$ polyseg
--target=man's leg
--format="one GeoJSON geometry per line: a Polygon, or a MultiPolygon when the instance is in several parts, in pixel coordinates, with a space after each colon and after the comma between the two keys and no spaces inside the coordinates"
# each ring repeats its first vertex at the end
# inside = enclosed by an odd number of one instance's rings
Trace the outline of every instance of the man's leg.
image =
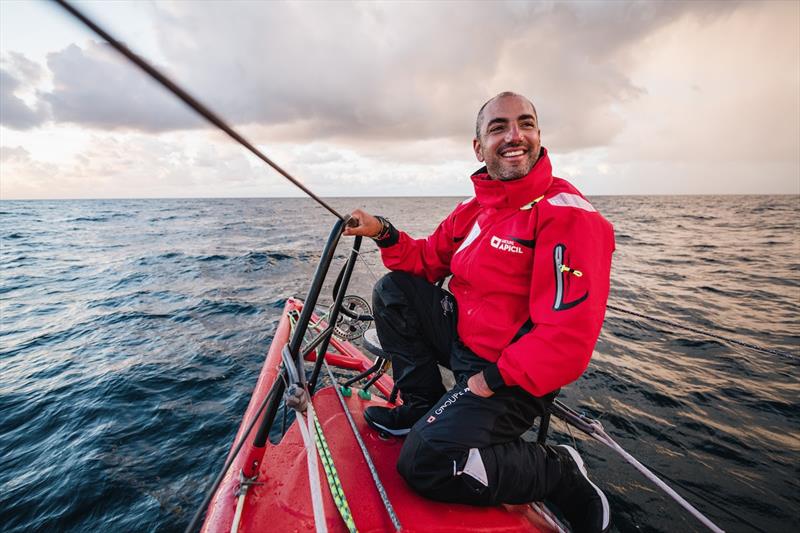
{"type": "Polygon", "coordinates": [[[545,410],[553,398],[535,398],[516,387],[502,389],[489,398],[476,396],[465,388],[462,382],[450,391],[414,425],[403,446],[397,468],[409,484],[424,495],[438,500],[479,505],[492,505],[500,503],[525,503],[542,499],[558,485],[561,469],[558,454],[550,448],[522,440],[519,436],[532,426],[533,420],[545,410]]]}
{"type": "Polygon", "coordinates": [[[445,392],[437,364],[449,365],[450,352],[455,334],[456,314],[454,298],[451,294],[421,278],[402,272],[391,272],[379,280],[373,291],[373,312],[379,339],[383,350],[390,355],[394,380],[400,390],[404,405],[394,409],[371,407],[365,411],[365,419],[375,428],[398,436],[408,433],[411,427],[445,392]]]}
{"type": "Polygon", "coordinates": [[[575,532],[601,532],[609,527],[610,515],[608,503],[602,491],[588,479],[583,463],[576,451],[566,446],[545,446],[521,439],[519,435],[529,428],[534,418],[544,412],[556,395],[538,399],[515,387],[501,389],[489,398],[478,397],[465,389],[463,379],[419,420],[408,435],[401,451],[397,469],[413,489],[434,500],[476,505],[521,504],[549,499],[562,510],[575,532]]]}

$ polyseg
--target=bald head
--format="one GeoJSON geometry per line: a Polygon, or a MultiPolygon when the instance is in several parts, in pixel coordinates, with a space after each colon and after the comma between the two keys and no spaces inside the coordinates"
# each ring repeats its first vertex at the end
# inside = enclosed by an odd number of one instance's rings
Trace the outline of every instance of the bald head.
{"type": "Polygon", "coordinates": [[[529,99],[523,95],[509,91],[505,91],[496,95],[483,104],[479,110],[477,116],[476,121],[475,138],[480,140],[481,134],[481,129],[484,122],[484,112],[487,106],[493,102],[501,98],[512,97],[516,97],[521,98],[528,102],[533,110],[534,116],[536,116],[537,122],[538,124],[538,114],[536,111],[535,107],[529,99]]]}

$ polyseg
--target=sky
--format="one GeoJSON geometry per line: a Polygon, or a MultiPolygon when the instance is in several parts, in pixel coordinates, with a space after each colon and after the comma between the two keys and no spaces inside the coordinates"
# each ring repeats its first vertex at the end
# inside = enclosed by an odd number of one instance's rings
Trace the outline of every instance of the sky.
{"type": "MultiPolygon", "coordinates": [[[[543,145],[549,149],[556,176],[568,179],[587,195],[693,194],[800,194],[800,1],[570,1],[238,2],[145,1],[75,2],[78,7],[214,110],[271,158],[320,196],[471,196],[470,174],[480,167],[471,148],[476,111],[491,96],[507,89],[529,96],[538,109],[543,145]]],[[[298,196],[302,194],[266,165],[203,120],[51,2],[0,0],[0,199],[298,196]]]]}

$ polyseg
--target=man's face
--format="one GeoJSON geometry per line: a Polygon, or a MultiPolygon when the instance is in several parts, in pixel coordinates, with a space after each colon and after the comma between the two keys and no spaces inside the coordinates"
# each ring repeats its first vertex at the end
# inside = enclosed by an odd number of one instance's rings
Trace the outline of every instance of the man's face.
{"type": "Polygon", "coordinates": [[[520,178],[528,174],[538,159],[541,143],[537,117],[531,104],[523,98],[516,96],[504,96],[491,101],[484,109],[479,138],[473,141],[473,147],[478,160],[486,163],[488,172],[491,178],[501,180],[511,180],[520,178]]]}

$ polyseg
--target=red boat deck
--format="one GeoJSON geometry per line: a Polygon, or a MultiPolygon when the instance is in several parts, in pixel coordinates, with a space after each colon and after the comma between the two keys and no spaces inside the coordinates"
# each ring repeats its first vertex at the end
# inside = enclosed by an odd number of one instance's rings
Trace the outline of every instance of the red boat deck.
{"type": "MultiPolygon", "coordinates": [[[[501,506],[488,508],[435,502],[417,495],[404,482],[395,467],[403,441],[395,438],[383,439],[363,421],[363,410],[370,405],[387,405],[383,399],[365,400],[354,394],[345,400],[405,532],[491,532],[554,531],[530,506],[501,506]]],[[[267,443],[258,471],[258,484],[251,487],[247,494],[239,526],[239,531],[252,532],[298,532],[315,531],[308,476],[306,453],[298,426],[293,423],[278,446],[267,443]]],[[[362,533],[393,531],[394,527],[376,489],[367,465],[333,388],[327,387],[314,394],[313,404],[327,441],[357,528],[362,533]]],[[[203,531],[224,532],[230,531],[237,500],[238,476],[244,461],[236,460],[210,505],[203,531]]],[[[284,313],[243,424],[249,421],[274,380],[282,346],[288,337],[288,322],[284,313]]],[[[347,529],[336,508],[320,463],[319,467],[328,532],[343,532],[347,529]]],[[[339,352],[363,359],[366,366],[372,363],[351,344],[336,342],[339,352]]],[[[290,300],[285,310],[297,308],[297,302],[290,300]]]]}

